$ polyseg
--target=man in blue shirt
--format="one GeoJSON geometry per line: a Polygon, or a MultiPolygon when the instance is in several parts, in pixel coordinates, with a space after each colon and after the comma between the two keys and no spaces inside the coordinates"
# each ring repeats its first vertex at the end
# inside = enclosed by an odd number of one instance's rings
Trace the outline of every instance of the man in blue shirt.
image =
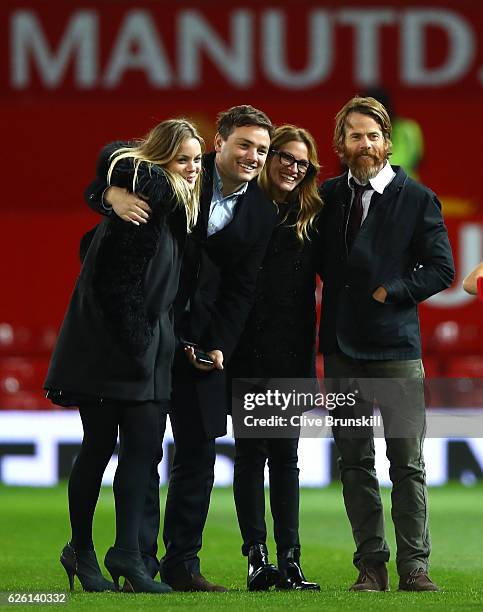
{"type": "MultiPolygon", "coordinates": [[[[227,110],[219,115],[213,153],[205,155],[203,161],[203,177],[199,221],[188,242],[184,257],[177,300],[175,304],[175,324],[178,336],[186,342],[179,346],[174,360],[172,397],[169,411],[175,442],[175,452],[168,490],[163,537],[167,551],[160,568],[162,577],[175,591],[224,591],[224,587],[210,583],[202,576],[198,557],[214,479],[215,438],[226,434],[226,393],[223,366],[236,346],[253,302],[258,269],[277,219],[277,207],[261,192],[255,180],[263,167],[269,148],[273,127],[266,114],[246,104],[227,110]],[[212,365],[197,363],[194,346],[199,346],[213,361],[212,365]]],[[[122,219],[138,224],[149,222],[149,204],[134,195],[114,187],[107,188],[104,176],[86,190],[87,202],[97,211],[112,207],[122,219]]],[[[147,567],[154,576],[158,568],[156,559],[159,522],[159,481],[156,464],[153,469],[151,490],[146,503],[145,519],[140,544],[147,567]]],[[[161,409],[164,428],[167,415],[161,409]]]]}

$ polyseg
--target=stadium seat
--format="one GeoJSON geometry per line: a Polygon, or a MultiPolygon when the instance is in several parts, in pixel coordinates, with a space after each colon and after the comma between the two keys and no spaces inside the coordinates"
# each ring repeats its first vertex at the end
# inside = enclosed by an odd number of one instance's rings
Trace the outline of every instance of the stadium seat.
{"type": "Polygon", "coordinates": [[[431,353],[431,347],[432,349],[431,341],[434,329],[429,327],[428,325],[421,325],[420,329],[423,358],[427,355],[431,353]]]}
{"type": "Polygon", "coordinates": [[[49,355],[51,352],[55,343],[57,335],[56,328],[51,325],[34,326],[20,325],[16,325],[6,322],[0,322],[0,356],[17,356],[40,355],[49,355]]]}
{"type": "Polygon", "coordinates": [[[446,368],[446,376],[460,378],[483,378],[483,355],[467,355],[463,356],[457,356],[447,361],[446,368]]]}
{"type": "Polygon", "coordinates": [[[19,392],[6,394],[4,393],[0,393],[0,410],[50,410],[56,407],[46,398],[45,398],[41,391],[37,392],[27,391],[17,391],[19,392]]]}
{"type": "Polygon", "coordinates": [[[466,356],[457,356],[448,361],[446,369],[446,375],[451,384],[452,398],[454,406],[471,408],[478,407],[483,407],[483,356],[479,355],[468,355],[466,356]]]}
{"type": "Polygon", "coordinates": [[[458,354],[462,355],[467,354],[483,354],[483,348],[479,330],[476,324],[463,324],[456,321],[445,321],[437,325],[434,329],[432,336],[428,339],[427,346],[427,350],[434,354],[458,354]]]}
{"type": "Polygon", "coordinates": [[[438,378],[443,376],[442,367],[442,359],[435,355],[431,355],[429,356],[423,356],[423,362],[425,374],[425,378],[438,378]]]}
{"type": "Polygon", "coordinates": [[[19,391],[33,391],[40,392],[45,378],[49,362],[45,359],[38,359],[22,357],[14,357],[0,358],[0,393],[8,395],[16,393],[19,391]]]}

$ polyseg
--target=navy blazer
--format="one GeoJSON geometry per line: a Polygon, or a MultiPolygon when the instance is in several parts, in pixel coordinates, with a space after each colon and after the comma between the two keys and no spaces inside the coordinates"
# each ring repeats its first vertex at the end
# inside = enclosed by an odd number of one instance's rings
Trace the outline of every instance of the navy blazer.
{"type": "Polygon", "coordinates": [[[347,173],[325,182],[321,187],[321,194],[325,204],[320,220],[321,254],[323,285],[321,320],[319,332],[319,348],[322,353],[329,354],[339,349],[350,357],[361,359],[415,359],[421,357],[421,344],[417,304],[451,285],[454,278],[454,264],[447,232],[441,213],[441,205],[433,191],[408,177],[402,168],[394,167],[396,175],[381,195],[373,193],[369,210],[350,252],[347,247],[346,230],[352,193],[347,183],[347,173]],[[388,292],[386,303],[380,303],[372,298],[372,292],[382,285],[388,292]]]}

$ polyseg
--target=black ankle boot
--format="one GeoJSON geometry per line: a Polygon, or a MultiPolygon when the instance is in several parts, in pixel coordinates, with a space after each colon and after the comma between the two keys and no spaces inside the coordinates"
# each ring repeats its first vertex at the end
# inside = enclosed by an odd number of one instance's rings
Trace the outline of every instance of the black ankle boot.
{"type": "Polygon", "coordinates": [[[316,583],[307,581],[300,566],[300,547],[294,547],[283,551],[277,555],[278,559],[278,566],[281,576],[280,580],[277,584],[277,589],[310,590],[320,590],[320,586],[316,583]]]}
{"type": "Polygon", "coordinates": [[[122,575],[125,579],[123,591],[138,593],[140,592],[147,593],[165,593],[173,591],[170,586],[162,582],[156,582],[149,576],[139,551],[131,551],[115,547],[111,547],[106,554],[104,563],[106,567],[111,575],[116,586],[119,590],[119,579],[122,575]]]}
{"type": "Polygon", "coordinates": [[[74,577],[76,574],[84,591],[91,592],[115,591],[116,589],[114,584],[103,577],[94,550],[76,550],[69,542],[61,552],[60,561],[66,572],[69,580],[70,590],[74,591],[74,577]]]}
{"type": "Polygon", "coordinates": [[[248,553],[248,566],[247,587],[249,591],[263,591],[267,590],[278,582],[280,578],[280,574],[278,570],[274,565],[269,563],[268,558],[268,552],[265,544],[257,544],[251,546],[248,553]]]}

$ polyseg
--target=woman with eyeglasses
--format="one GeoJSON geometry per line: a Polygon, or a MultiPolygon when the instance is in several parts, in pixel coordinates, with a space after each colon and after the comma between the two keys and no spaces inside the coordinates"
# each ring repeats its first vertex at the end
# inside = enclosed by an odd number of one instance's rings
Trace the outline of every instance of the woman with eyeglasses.
{"type": "MultiPolygon", "coordinates": [[[[279,207],[279,223],[274,231],[259,273],[255,303],[241,339],[229,365],[231,378],[315,378],[315,340],[316,320],[315,297],[316,282],[315,219],[323,206],[317,187],[317,175],[319,168],[315,140],[306,130],[290,125],[282,125],[275,130],[266,164],[259,178],[259,184],[279,207]]],[[[299,516],[299,501],[298,438],[240,438],[235,438],[234,497],[243,542],[242,554],[248,557],[247,586],[249,590],[267,590],[274,585],[279,589],[318,590],[320,585],[306,580],[300,565],[299,516]],[[266,542],[267,534],[265,520],[264,469],[268,460],[270,503],[274,524],[274,534],[277,548],[278,568],[269,563],[266,542]]]]}
{"type": "Polygon", "coordinates": [[[146,571],[139,548],[139,533],[151,468],[159,450],[166,417],[164,409],[171,392],[171,368],[175,345],[172,309],[178,286],[182,255],[188,232],[195,226],[199,208],[201,161],[204,142],[193,125],[182,119],[161,121],[142,141],[114,143],[104,147],[96,173],[110,184],[137,192],[150,203],[153,213],[149,223],[136,226],[113,215],[105,219],[94,232],[57,341],[44,387],[53,403],[62,406],[78,406],[84,432],[82,446],[73,466],[68,485],[69,508],[72,536],[59,557],[73,590],[75,575],[86,592],[119,591],[119,577],[125,577],[124,591],[162,593],[172,591],[168,585],[154,581],[146,571]],[[104,562],[114,581],[107,581],[101,573],[94,548],[92,527],[103,475],[116,446],[119,431],[120,441],[119,458],[113,485],[116,517],[115,545],[107,552],[104,562]]]}

